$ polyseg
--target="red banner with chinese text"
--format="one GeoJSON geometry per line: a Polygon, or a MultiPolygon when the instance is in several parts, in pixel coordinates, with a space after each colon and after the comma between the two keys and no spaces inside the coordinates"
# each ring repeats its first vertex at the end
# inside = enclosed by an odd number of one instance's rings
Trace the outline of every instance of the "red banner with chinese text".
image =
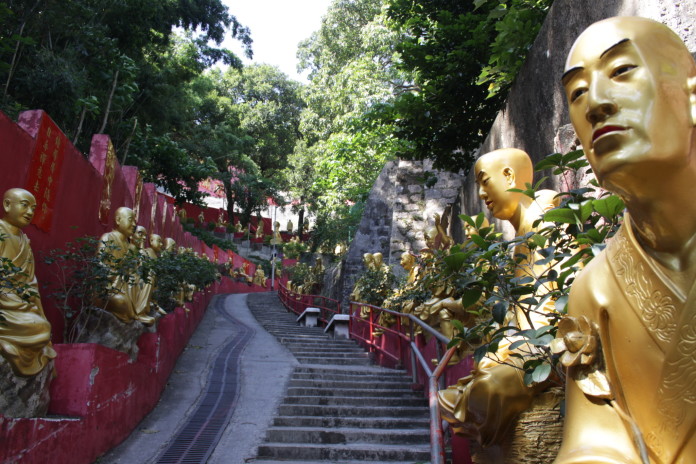
{"type": "Polygon", "coordinates": [[[36,143],[29,171],[26,189],[34,195],[37,202],[37,208],[32,223],[44,231],[49,232],[52,224],[53,210],[64,157],[64,152],[67,140],[54,122],[49,117],[44,116],[37,134],[36,143]]]}
{"type": "Polygon", "coordinates": [[[99,211],[99,219],[102,224],[107,224],[111,207],[111,194],[112,186],[115,175],[115,167],[116,157],[114,147],[109,139],[103,177],[103,185],[99,211]]]}

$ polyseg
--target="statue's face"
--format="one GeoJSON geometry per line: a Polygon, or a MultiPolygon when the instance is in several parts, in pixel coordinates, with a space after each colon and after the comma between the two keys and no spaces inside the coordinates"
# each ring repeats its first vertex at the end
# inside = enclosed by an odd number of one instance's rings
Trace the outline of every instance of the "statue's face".
{"type": "Polygon", "coordinates": [[[166,250],[172,252],[176,250],[176,243],[174,239],[170,238],[166,238],[164,243],[165,249],[166,250]]]}
{"type": "Polygon", "coordinates": [[[403,253],[401,257],[400,262],[401,266],[405,269],[408,270],[412,267],[414,263],[415,257],[409,253],[403,253]]]}
{"type": "Polygon", "coordinates": [[[511,181],[511,177],[506,172],[512,172],[511,168],[506,166],[502,161],[495,158],[486,157],[478,160],[475,165],[475,173],[479,196],[493,216],[502,220],[508,220],[514,215],[519,203],[518,194],[506,191],[516,186],[511,181]]]}
{"type": "Polygon", "coordinates": [[[5,214],[3,219],[10,224],[21,229],[30,224],[33,218],[36,206],[36,201],[33,195],[28,191],[20,189],[13,189],[11,193],[7,194],[3,202],[5,214]]]}
{"type": "Polygon", "coordinates": [[[120,208],[117,211],[115,220],[116,222],[116,229],[128,238],[134,233],[136,225],[134,212],[128,208],[120,208]]]}
{"type": "Polygon", "coordinates": [[[655,167],[671,166],[672,170],[684,165],[690,152],[692,122],[686,71],[675,65],[681,58],[672,41],[667,40],[662,25],[655,23],[642,23],[633,18],[614,18],[592,25],[577,39],[567,59],[565,72],[562,80],[569,105],[570,118],[594,172],[601,184],[614,191],[621,190],[621,174],[640,177],[630,166],[640,166],[649,177],[655,167]]]}
{"type": "Polygon", "coordinates": [[[156,252],[157,252],[161,251],[163,244],[161,236],[156,234],[151,234],[150,237],[150,247],[156,252]]]}
{"type": "Polygon", "coordinates": [[[137,226],[133,235],[133,240],[136,245],[140,247],[144,245],[147,233],[146,234],[146,229],[142,226],[137,226]]]}

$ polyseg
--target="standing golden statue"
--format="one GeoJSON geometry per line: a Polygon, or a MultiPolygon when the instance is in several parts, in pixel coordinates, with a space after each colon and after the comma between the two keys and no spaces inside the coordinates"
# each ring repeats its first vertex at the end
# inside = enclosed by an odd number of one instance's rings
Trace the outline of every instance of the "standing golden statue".
{"type": "Polygon", "coordinates": [[[287,233],[292,234],[293,232],[293,224],[292,220],[288,220],[286,228],[287,232],[287,233]]]}
{"type": "Polygon", "coordinates": [[[33,376],[40,372],[56,354],[51,344],[51,326],[44,314],[39,294],[38,284],[34,272],[34,260],[29,240],[22,230],[33,220],[36,203],[34,196],[26,190],[14,188],[6,191],[3,197],[4,216],[0,221],[0,258],[7,260],[21,271],[2,277],[10,282],[14,287],[0,289],[0,353],[10,364],[15,374],[23,376],[33,376]]]}
{"type": "Polygon", "coordinates": [[[271,242],[271,244],[278,245],[282,244],[283,240],[280,231],[280,222],[276,221],[274,224],[274,228],[273,235],[271,242]]]}
{"type": "MultiPolygon", "coordinates": [[[[541,385],[527,387],[523,380],[523,358],[511,357],[510,346],[514,340],[507,338],[500,343],[497,351],[484,357],[475,367],[471,375],[459,380],[457,384],[439,392],[439,401],[443,417],[452,424],[456,432],[474,439],[485,446],[500,442],[513,424],[518,414],[528,408],[541,385]]],[[[535,200],[519,192],[509,192],[513,188],[522,189],[533,181],[533,168],[531,160],[526,152],[513,148],[506,148],[487,153],[479,158],[475,165],[475,173],[479,196],[493,216],[499,219],[509,221],[518,237],[535,230],[534,223],[543,216],[544,212],[557,206],[556,192],[549,190],[540,190],[535,200]]],[[[536,312],[526,314],[518,307],[515,313],[510,315],[511,323],[522,329],[537,328],[550,324],[545,316],[536,312]]],[[[524,245],[518,245],[514,251],[515,255],[522,255],[526,258],[518,263],[514,273],[517,278],[534,274],[535,255],[524,245]]]]}
{"type": "MultiPolygon", "coordinates": [[[[150,296],[152,289],[151,285],[144,285],[138,277],[133,283],[118,276],[113,278],[111,285],[114,292],[106,302],[102,302],[106,310],[111,312],[119,319],[124,322],[129,322],[136,320],[146,325],[154,324],[154,318],[148,316],[150,309],[150,296]]],[[[129,242],[130,237],[135,233],[135,216],[132,208],[122,207],[115,212],[115,229],[101,237],[99,248],[101,256],[106,255],[103,264],[107,266],[113,266],[111,259],[122,260],[131,248],[129,242]]]]}
{"type": "Polygon", "coordinates": [[[696,336],[696,240],[696,203],[693,198],[696,186],[696,65],[689,51],[676,34],[662,24],[644,18],[618,17],[595,23],[580,35],[570,51],[562,80],[569,105],[570,117],[599,185],[621,196],[628,210],[622,226],[605,250],[578,275],[570,293],[569,317],[561,322],[554,348],[568,369],[564,441],[555,464],[610,463],[686,464],[696,462],[696,336]]]}

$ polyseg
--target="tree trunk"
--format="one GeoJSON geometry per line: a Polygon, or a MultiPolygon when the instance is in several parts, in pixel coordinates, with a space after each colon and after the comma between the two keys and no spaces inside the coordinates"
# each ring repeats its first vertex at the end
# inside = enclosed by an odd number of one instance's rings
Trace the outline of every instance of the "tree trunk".
{"type": "Polygon", "coordinates": [[[107,123],[113,98],[117,86],[118,80],[118,76],[120,71],[118,68],[115,73],[111,90],[107,104],[105,110],[104,116],[101,127],[97,133],[104,133],[107,123]]]}
{"type": "Polygon", "coordinates": [[[84,105],[81,113],[79,123],[73,141],[73,145],[77,146],[77,141],[82,129],[84,120],[87,110],[87,105],[84,105]]]}
{"type": "Polygon", "coordinates": [[[135,117],[133,128],[125,143],[125,147],[123,152],[123,156],[121,162],[121,166],[125,166],[126,161],[130,144],[136,130],[138,121],[135,117]]]}
{"type": "MultiPolygon", "coordinates": [[[[18,39],[15,48],[11,62],[10,67],[4,89],[3,97],[4,99],[7,95],[10,83],[14,73],[18,59],[19,49],[22,41],[18,39]]],[[[26,25],[27,21],[24,21],[21,26],[19,33],[19,38],[21,38],[24,29],[26,25]]]]}
{"type": "Polygon", "coordinates": [[[222,180],[226,198],[227,202],[227,206],[228,220],[230,224],[234,224],[234,204],[235,200],[232,194],[231,181],[230,179],[224,179],[222,180]]]}
{"type": "Polygon", "coordinates": [[[298,230],[298,234],[302,239],[303,226],[304,216],[305,210],[304,212],[304,207],[302,207],[299,212],[298,217],[298,226],[297,224],[298,230]]]}

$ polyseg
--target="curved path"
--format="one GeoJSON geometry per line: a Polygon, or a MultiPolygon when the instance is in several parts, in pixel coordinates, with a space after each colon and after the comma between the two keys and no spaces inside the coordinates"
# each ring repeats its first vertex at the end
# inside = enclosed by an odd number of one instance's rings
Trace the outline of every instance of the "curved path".
{"type": "Polygon", "coordinates": [[[262,329],[250,312],[246,303],[247,295],[219,295],[214,298],[204,318],[179,359],[158,405],[140,424],[127,440],[99,460],[99,464],[202,462],[213,464],[228,464],[243,463],[253,457],[277,408],[285,393],[286,382],[298,361],[272,336],[262,329]],[[193,448],[190,437],[204,437],[209,446],[193,448]]]}

